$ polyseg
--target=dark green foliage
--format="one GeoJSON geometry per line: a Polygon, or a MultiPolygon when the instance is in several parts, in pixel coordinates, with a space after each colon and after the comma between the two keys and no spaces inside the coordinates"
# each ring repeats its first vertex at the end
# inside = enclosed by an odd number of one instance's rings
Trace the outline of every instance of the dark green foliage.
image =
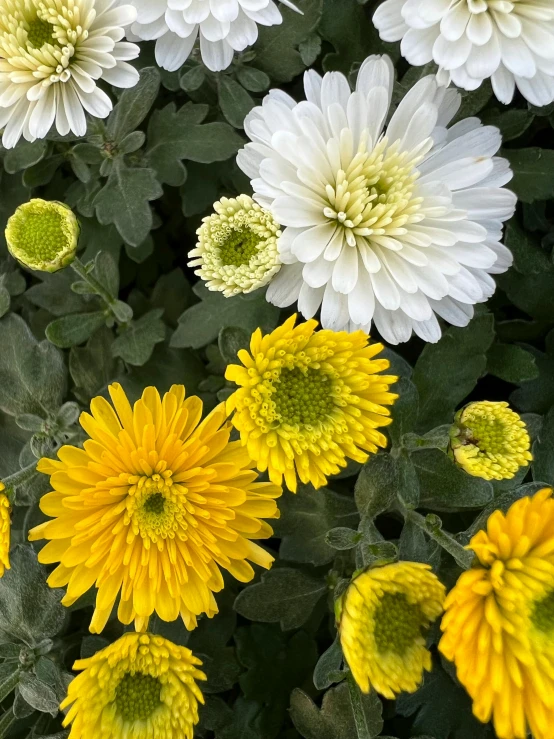
{"type": "MultiPolygon", "coordinates": [[[[77,416],[113,382],[120,382],[134,401],[148,384],[164,392],[176,382],[202,397],[207,411],[228,397],[232,389],[223,375],[257,327],[270,332],[295,310],[270,306],[263,290],[231,299],[207,290],[187,264],[201,220],[219,197],[251,192],[249,180],[237,168],[234,157],[245,142],[244,117],[275,86],[301,100],[301,76],[309,65],[321,71],[339,70],[352,77],[367,55],[389,52],[398,71],[393,104],[434,67],[410,68],[400,57],[398,44],[382,44],[370,20],[378,0],[298,0],[304,16],[282,7],[283,25],[260,29],[258,44],[236,56],[229,70],[212,74],[195,54],[174,74],[156,69],[151,45],[146,43],[137,87],[111,94],[115,109],[105,121],[91,120],[83,140],[55,136],[0,152],[0,474],[14,492],[11,565],[0,583],[0,739],[66,739],[59,710],[75,659],[90,656],[120,636],[124,629],[113,616],[101,637],[88,634],[93,593],[83,596],[70,610],[59,604],[63,593],[45,585],[51,568],[40,565],[26,534],[44,519],[36,503],[49,489],[48,479],[35,471],[38,456],[54,456],[60,445],[83,443],[77,416]],[[6,251],[3,228],[17,206],[31,197],[61,200],[73,208],[81,223],[79,262],[57,274],[31,273],[20,268],[6,251]]],[[[476,115],[502,130],[503,150],[515,173],[510,185],[521,201],[503,239],[515,255],[513,268],[497,278],[498,292],[464,329],[445,326],[440,342],[427,346],[417,339],[384,352],[399,379],[388,446],[363,464],[352,463],[320,491],[303,485],[279,499],[280,518],[272,522],[275,537],[263,543],[277,562],[246,585],[226,575],[224,590],[215,596],[221,612],[189,634],[180,621],[170,624],[153,617],[149,629],[199,654],[208,678],[197,737],[208,739],[492,739],[493,731],[473,718],[468,697],[436,650],[438,626],[431,636],[434,667],[417,693],[384,702],[374,693],[363,697],[351,682],[338,640],[333,605],[356,569],[401,559],[428,563],[450,586],[473,559],[464,547],[494,511],[554,481],[554,162],[552,110],[535,110],[518,97],[508,109],[497,102],[489,84],[466,94],[458,118],[476,115]],[[507,400],[525,418],[533,439],[534,462],[509,481],[490,483],[462,472],[448,454],[449,430],[455,412],[472,400],[507,400]]]]}

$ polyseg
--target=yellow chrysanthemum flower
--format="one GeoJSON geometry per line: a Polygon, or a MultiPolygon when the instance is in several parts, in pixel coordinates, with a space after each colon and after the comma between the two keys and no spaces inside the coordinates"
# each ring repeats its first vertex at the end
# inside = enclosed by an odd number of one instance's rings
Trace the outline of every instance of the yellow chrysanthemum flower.
{"type": "Polygon", "coordinates": [[[69,207],[57,201],[47,201],[36,198],[19,206],[8,221],[5,236],[9,251],[15,259],[28,268],[40,271],[55,272],[70,264],[74,259],[76,254],[80,227],[76,217],[69,207]]]}
{"type": "Polygon", "coordinates": [[[11,515],[10,517],[11,505],[9,499],[5,493],[5,487],[4,483],[0,481],[0,579],[5,574],[5,570],[10,568],[10,561],[9,557],[11,533],[11,515]]]}
{"type": "Polygon", "coordinates": [[[338,473],[352,459],[363,464],[370,454],[387,445],[386,437],[376,429],[391,423],[389,406],[399,397],[389,391],[389,386],[398,380],[396,376],[378,374],[389,367],[389,360],[375,358],[383,348],[382,344],[369,344],[369,337],[362,331],[351,333],[323,330],[316,332],[317,322],[313,319],[295,326],[296,315],[265,337],[258,328],[251,337],[250,351],[240,350],[238,356],[243,365],[229,365],[225,377],[241,387],[227,400],[227,410],[234,413],[232,421],[260,471],[268,470],[270,480],[281,485],[283,478],[292,492],[297,490],[297,478],[318,488],[326,484],[328,476],[338,473]]]}
{"type": "Polygon", "coordinates": [[[70,739],[192,739],[195,725],[198,721],[198,703],[205,703],[196,681],[207,679],[198,668],[202,663],[187,647],[178,646],[158,635],[128,633],[89,659],[77,660],[73,669],[82,671],[69,685],[67,697],[60,707],[69,710],[63,723],[64,727],[71,725],[70,739]]]}
{"type": "Polygon", "coordinates": [[[215,213],[203,219],[203,223],[197,232],[198,238],[197,246],[190,252],[189,266],[198,268],[194,272],[205,281],[209,290],[223,292],[227,298],[241,293],[248,293],[266,285],[281,267],[277,244],[281,233],[279,225],[269,211],[265,210],[247,195],[241,195],[236,198],[223,198],[214,204],[215,213]]]}
{"type": "Polygon", "coordinates": [[[530,450],[531,440],[525,424],[517,413],[510,409],[507,402],[478,401],[470,404],[457,413],[451,431],[451,450],[458,465],[471,475],[490,480],[512,479],[521,466],[527,466],[532,457],[530,450]]]}
{"type": "Polygon", "coordinates": [[[338,604],[338,625],[343,653],[353,675],[361,690],[367,694],[372,688],[387,698],[393,699],[401,691],[414,692],[421,683],[424,670],[431,670],[431,655],[426,646],[425,631],[442,614],[445,589],[428,565],[414,562],[399,562],[366,570],[354,578],[338,604]]]}
{"type": "Polygon", "coordinates": [[[483,722],[493,721],[498,739],[526,739],[528,726],[535,739],[552,739],[554,728],[554,504],[551,489],[544,488],[532,497],[522,498],[513,504],[505,515],[498,509],[488,518],[486,530],[474,536],[469,545],[479,559],[473,568],[462,574],[447,598],[441,627],[444,633],[439,645],[441,652],[456,665],[458,678],[472,698],[474,715],[483,722]]]}
{"type": "Polygon", "coordinates": [[[51,476],[53,491],[41,498],[41,510],[53,519],[30,531],[30,540],[50,539],[38,556],[42,563],[60,562],[47,581],[52,588],[68,586],[62,604],[69,606],[95,584],[98,590],[91,631],[101,632],[119,595],[118,617],[125,625],[134,621],[137,631],[144,631],[153,612],[167,622],[181,615],[188,629],[196,627],[196,616],[205,612],[211,618],[218,610],[213,594],[223,589],[222,567],[243,583],[251,580],[255,573],[247,559],[269,569],[274,559],[251,539],[269,538],[273,529],[261,518],[277,518],[279,514],[275,500],[282,492],[275,484],[256,482],[257,475],[245,449],[237,442],[229,442],[231,428],[222,403],[201,422],[202,402],[196,395],[185,399],[185,387],[175,385],[162,399],[154,387],[147,388],[132,408],[120,384],[108,387],[115,410],[102,396],[91,400],[91,414],[83,413],[79,422],[90,437],[82,449],[64,445],[58,452],[59,460],[41,459],[37,469],[51,476]]]}

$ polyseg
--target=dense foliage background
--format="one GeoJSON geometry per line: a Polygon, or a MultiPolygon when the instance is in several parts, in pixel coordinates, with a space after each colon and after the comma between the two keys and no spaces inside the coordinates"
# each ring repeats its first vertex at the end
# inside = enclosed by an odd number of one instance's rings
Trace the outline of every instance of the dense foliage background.
{"type": "MultiPolygon", "coordinates": [[[[396,100],[430,69],[409,69],[394,46],[381,43],[370,21],[376,3],[353,0],[300,0],[303,17],[283,9],[284,25],[261,30],[259,42],[222,73],[210,73],[194,56],[175,74],[155,68],[152,46],[142,43],[140,84],[123,93],[107,121],[90,121],[86,140],[55,136],[0,153],[0,232],[17,205],[34,196],[63,201],[73,207],[81,222],[80,257],[103,288],[103,296],[70,268],[53,275],[23,272],[1,244],[0,285],[0,478],[15,474],[12,568],[0,582],[0,736],[64,738],[58,711],[75,657],[89,655],[121,635],[122,627],[114,617],[101,637],[88,635],[91,598],[85,597],[69,610],[59,604],[61,594],[46,587],[46,571],[26,542],[28,527],[42,519],[37,504],[49,481],[34,471],[37,457],[51,454],[60,443],[81,441],[77,414],[114,379],[122,383],[133,399],[150,383],[163,392],[174,382],[203,397],[207,410],[229,395],[223,372],[257,326],[270,331],[289,314],[266,303],[263,293],[229,299],[206,291],[186,265],[200,220],[220,196],[249,192],[249,183],[235,165],[234,156],[245,140],[242,125],[245,115],[275,85],[302,99],[302,73],[307,67],[351,73],[368,54],[388,52],[397,66],[396,100]]],[[[201,655],[209,677],[198,736],[220,739],[371,739],[376,736],[482,739],[493,732],[473,719],[468,698],[434,648],[435,666],[418,692],[394,702],[368,696],[355,723],[334,625],[333,594],[358,566],[393,557],[429,562],[447,585],[453,583],[470,556],[462,548],[494,507],[503,507],[543,482],[554,484],[554,226],[550,201],[554,195],[553,107],[535,110],[519,98],[509,109],[498,104],[488,84],[465,96],[458,118],[475,115],[500,127],[515,176],[510,186],[520,198],[517,214],[507,227],[505,241],[515,255],[514,268],[498,278],[498,292],[465,329],[447,328],[439,344],[425,346],[418,338],[387,353],[400,380],[388,452],[374,456],[363,469],[353,465],[321,491],[305,488],[280,500],[281,518],[269,546],[278,556],[274,569],[244,588],[230,578],[219,598],[220,614],[189,635],[181,624],[152,623],[150,628],[201,655]],[[459,471],[445,452],[453,411],[471,399],[507,400],[524,416],[534,440],[534,464],[511,481],[492,484],[459,471]]]]}

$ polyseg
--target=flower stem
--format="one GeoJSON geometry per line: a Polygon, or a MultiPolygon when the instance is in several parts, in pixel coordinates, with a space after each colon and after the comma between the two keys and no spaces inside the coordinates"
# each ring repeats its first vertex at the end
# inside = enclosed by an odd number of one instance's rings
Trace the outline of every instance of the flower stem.
{"type": "Polygon", "coordinates": [[[405,510],[405,519],[412,522],[426,533],[429,537],[435,541],[453,557],[459,566],[466,570],[470,568],[474,558],[474,553],[470,550],[468,550],[458,542],[448,533],[442,530],[442,525],[440,519],[432,513],[426,517],[412,510],[405,510]]]}
{"type": "Polygon", "coordinates": [[[373,735],[369,729],[364,711],[362,701],[362,695],[360,689],[355,680],[352,672],[349,672],[347,679],[349,690],[350,698],[358,739],[373,739],[373,735]]]}
{"type": "Polygon", "coordinates": [[[107,306],[111,309],[117,300],[101,285],[101,283],[88,272],[85,266],[76,256],[71,265],[74,270],[84,282],[86,282],[97,295],[103,299],[107,306]]]}

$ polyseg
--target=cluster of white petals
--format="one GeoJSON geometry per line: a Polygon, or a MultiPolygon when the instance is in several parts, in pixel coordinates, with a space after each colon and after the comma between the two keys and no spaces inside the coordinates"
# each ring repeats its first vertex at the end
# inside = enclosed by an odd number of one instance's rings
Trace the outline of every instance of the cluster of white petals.
{"type": "Polygon", "coordinates": [[[101,79],[114,86],[124,88],[135,86],[139,78],[138,71],[126,62],[139,56],[139,46],[121,40],[125,37],[124,27],[133,22],[137,11],[130,5],[121,5],[118,0],[0,0],[0,129],[4,128],[2,143],[7,148],[13,148],[22,136],[29,141],[44,138],[54,123],[59,134],[65,135],[71,132],[80,137],[86,134],[85,111],[98,118],[105,118],[112,109],[112,102],[106,93],[98,87],[97,81],[101,79]]]}
{"type": "MultiPolygon", "coordinates": [[[[282,14],[273,0],[131,0],[137,10],[137,21],[132,25],[131,32],[138,38],[145,40],[156,40],[156,61],[164,69],[174,71],[181,67],[190,54],[198,37],[203,62],[211,71],[220,71],[230,66],[235,51],[241,51],[255,43],[258,37],[258,25],[273,26],[282,23],[282,14]]],[[[289,0],[280,1],[290,9],[297,10],[296,6],[289,0]]]]}
{"type": "Polygon", "coordinates": [[[495,156],[502,142],[498,128],[482,125],[477,118],[468,118],[448,127],[460,106],[460,94],[439,84],[433,75],[422,79],[403,98],[387,124],[394,80],[394,68],[388,57],[369,57],[361,67],[354,93],[343,74],[332,72],[322,78],[312,70],[305,74],[306,101],[298,103],[282,91],[274,90],[248,115],[244,129],[251,140],[238,155],[238,164],[251,179],[256,201],[269,210],[284,229],[278,245],[283,267],[269,285],[267,299],[282,308],[297,301],[300,312],[309,319],[320,309],[323,328],[369,331],[373,322],[387,343],[406,342],[414,332],[428,342],[436,342],[442,333],[436,315],[457,326],[465,326],[474,314],[474,304],[486,301],[496,289],[492,274],[504,272],[512,262],[511,252],[501,244],[503,223],[513,215],[517,197],[504,187],[513,176],[506,160],[495,156]]]}
{"type": "Polygon", "coordinates": [[[467,90],[474,90],[490,77],[497,99],[506,104],[512,100],[516,86],[528,101],[537,106],[547,105],[554,100],[554,2],[550,0],[387,0],[376,10],[374,21],[383,41],[401,41],[401,52],[409,63],[416,66],[434,61],[438,64],[444,78],[467,90]]]}

